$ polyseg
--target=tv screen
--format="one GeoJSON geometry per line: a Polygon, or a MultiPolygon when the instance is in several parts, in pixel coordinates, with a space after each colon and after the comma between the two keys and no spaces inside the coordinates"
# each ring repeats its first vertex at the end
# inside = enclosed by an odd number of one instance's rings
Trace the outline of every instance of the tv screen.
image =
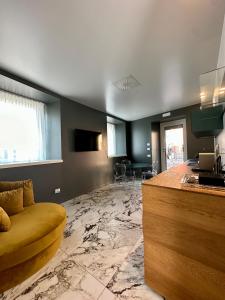
{"type": "Polygon", "coordinates": [[[78,129],[75,129],[75,150],[76,152],[91,151],[96,151],[100,150],[100,144],[99,146],[100,140],[99,138],[101,134],[102,133],[98,132],[90,131],[78,129]]]}

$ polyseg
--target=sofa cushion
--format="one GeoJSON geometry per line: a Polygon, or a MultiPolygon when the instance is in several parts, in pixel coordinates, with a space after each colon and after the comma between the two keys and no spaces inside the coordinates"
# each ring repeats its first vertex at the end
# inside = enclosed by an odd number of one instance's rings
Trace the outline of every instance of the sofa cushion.
{"type": "Polygon", "coordinates": [[[18,189],[2,192],[0,192],[0,207],[2,207],[9,216],[19,213],[23,210],[23,190],[22,188],[18,188],[18,189]]]}
{"type": "Polygon", "coordinates": [[[60,205],[52,203],[40,203],[27,207],[20,213],[11,217],[11,221],[12,225],[10,231],[6,232],[0,233],[0,271],[4,270],[17,264],[27,260],[46,248],[62,235],[66,220],[66,213],[64,208],[60,205]]]}
{"type": "Polygon", "coordinates": [[[11,226],[11,222],[9,217],[2,207],[0,207],[0,232],[5,232],[9,230],[11,226]]]}
{"type": "Polygon", "coordinates": [[[27,179],[29,180],[19,181],[11,181],[13,182],[7,181],[1,181],[0,184],[0,192],[7,191],[20,188],[23,188],[23,207],[32,205],[35,203],[34,199],[33,188],[33,184],[31,179],[27,179]]]}

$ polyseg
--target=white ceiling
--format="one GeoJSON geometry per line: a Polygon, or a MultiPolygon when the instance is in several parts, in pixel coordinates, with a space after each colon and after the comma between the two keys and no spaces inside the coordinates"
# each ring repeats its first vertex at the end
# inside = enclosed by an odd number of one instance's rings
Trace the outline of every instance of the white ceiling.
{"type": "Polygon", "coordinates": [[[0,67],[28,79],[62,95],[91,107],[107,112],[127,120],[132,120],[181,107],[199,102],[199,75],[216,67],[225,8],[225,0],[37,0],[0,0],[0,67]],[[118,91],[111,83],[131,74],[142,84],[129,91],[118,91]]]}

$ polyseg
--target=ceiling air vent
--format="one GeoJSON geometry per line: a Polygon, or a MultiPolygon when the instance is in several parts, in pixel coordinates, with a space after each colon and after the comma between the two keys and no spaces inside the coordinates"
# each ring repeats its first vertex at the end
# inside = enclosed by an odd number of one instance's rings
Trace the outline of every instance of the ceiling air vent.
{"type": "Polygon", "coordinates": [[[113,85],[117,88],[122,91],[127,91],[140,85],[140,84],[137,80],[133,75],[129,75],[129,76],[123,78],[113,83],[113,85]]]}

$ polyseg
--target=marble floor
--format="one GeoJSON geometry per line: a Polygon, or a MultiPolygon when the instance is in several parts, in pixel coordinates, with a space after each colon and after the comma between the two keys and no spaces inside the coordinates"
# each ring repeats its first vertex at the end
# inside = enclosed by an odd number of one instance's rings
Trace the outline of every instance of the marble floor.
{"type": "Polygon", "coordinates": [[[163,299],[144,284],[143,272],[143,249],[141,182],[129,182],[112,184],[96,190],[88,194],[83,195],[68,201],[63,204],[67,211],[68,219],[63,242],[55,257],[42,269],[37,273],[20,285],[0,295],[0,300],[28,300],[32,299],[39,300],[43,299],[72,300],[107,300],[126,299],[161,300],[163,299]]]}

